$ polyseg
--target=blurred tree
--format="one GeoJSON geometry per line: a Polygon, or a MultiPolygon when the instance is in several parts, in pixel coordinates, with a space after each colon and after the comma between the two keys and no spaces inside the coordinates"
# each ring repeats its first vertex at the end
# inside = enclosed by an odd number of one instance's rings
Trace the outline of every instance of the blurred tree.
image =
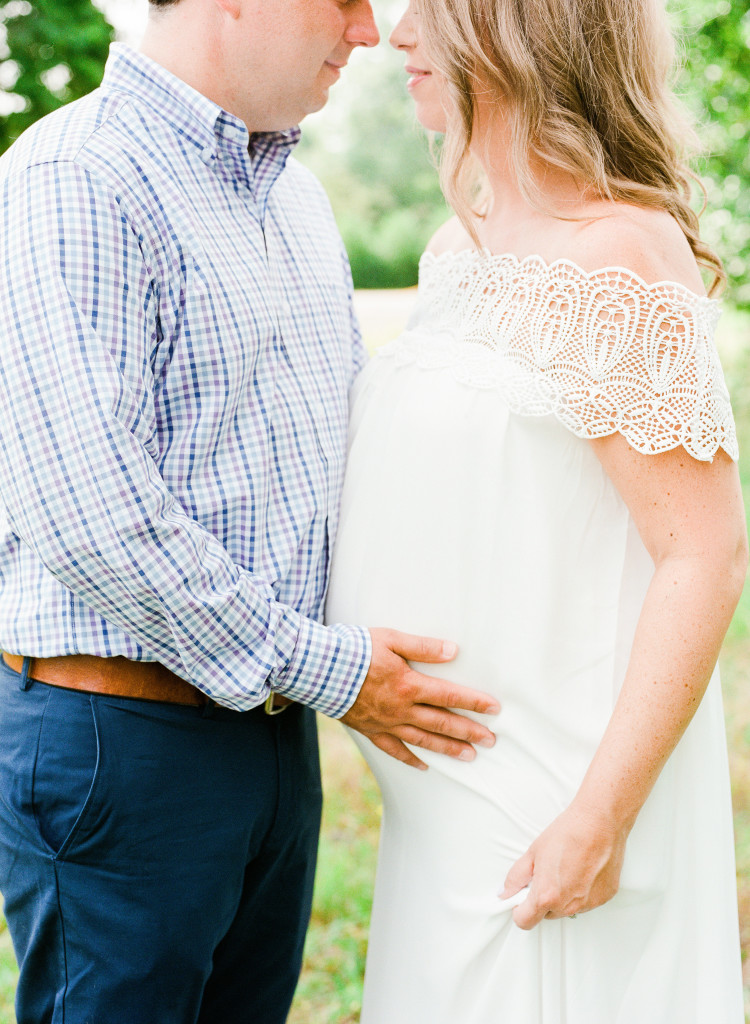
{"type": "Polygon", "coordinates": [[[347,79],[332,94],[329,108],[320,116],[306,120],[299,156],[321,179],[328,190],[350,257],[356,287],[370,288],[403,287],[416,283],[418,259],[429,237],[449,214],[443,201],[425,132],[415,120],[413,103],[406,90],[406,79],[402,58],[383,45],[376,50],[359,56],[347,79]]]}
{"type": "MultiPolygon", "coordinates": [[[[405,286],[416,282],[418,256],[433,230],[446,216],[424,133],[415,122],[412,102],[406,93],[402,58],[383,47],[358,59],[344,82],[333,91],[329,110],[307,123],[299,156],[320,176],[328,190],[351,257],[355,281],[359,287],[405,286]]],[[[729,300],[750,309],[750,4],[750,0],[682,0],[675,12],[676,27],[684,39],[683,69],[677,87],[697,119],[699,136],[707,154],[697,165],[708,190],[708,207],[701,221],[703,235],[720,251],[730,278],[729,300]]]]}
{"type": "Polygon", "coordinates": [[[700,167],[708,195],[708,205],[701,222],[703,236],[717,248],[725,263],[730,280],[730,298],[739,306],[750,309],[750,0],[695,0],[681,9],[680,18],[686,41],[684,69],[680,81],[681,91],[697,117],[699,135],[707,153],[700,167]]]}
{"type": "Polygon", "coordinates": [[[35,120],[71,100],[86,94],[99,84],[114,31],[101,11],[88,0],[12,0],[0,7],[0,152],[4,150],[35,120]]]}

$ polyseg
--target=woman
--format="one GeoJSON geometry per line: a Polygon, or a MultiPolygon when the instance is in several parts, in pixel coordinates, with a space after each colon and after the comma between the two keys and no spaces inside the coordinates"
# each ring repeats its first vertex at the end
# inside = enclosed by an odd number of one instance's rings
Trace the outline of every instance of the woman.
{"type": "Polygon", "coordinates": [[[716,658],[744,580],[747,552],[731,409],[712,338],[719,305],[705,294],[699,267],[708,271],[713,296],[723,280],[719,260],[700,239],[688,198],[675,110],[665,84],[672,46],[659,0],[422,0],[397,25],[391,42],[404,52],[418,118],[426,128],[443,133],[443,186],[458,216],[437,233],[421,262],[419,304],[406,333],[374,358],[358,380],[353,402],[350,458],[328,604],[329,619],[375,621],[458,641],[460,654],[444,675],[494,693],[503,706],[493,725],[498,741],[469,764],[424,754],[430,772],[416,773],[360,740],[383,792],[384,815],[362,1024],[739,1024],[743,1020],[727,763],[716,658]],[[485,181],[478,199],[472,190],[475,165],[485,181]]]}

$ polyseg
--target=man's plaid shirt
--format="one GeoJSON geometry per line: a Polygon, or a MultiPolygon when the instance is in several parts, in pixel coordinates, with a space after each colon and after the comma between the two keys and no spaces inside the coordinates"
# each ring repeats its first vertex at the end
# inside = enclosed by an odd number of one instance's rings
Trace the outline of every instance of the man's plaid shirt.
{"type": "Polygon", "coordinates": [[[341,715],[353,703],[370,661],[369,633],[361,627],[321,625],[329,555],[336,527],[346,445],[348,389],[365,356],[352,314],[350,273],[328,204],[317,182],[289,156],[299,131],[249,136],[243,123],[141,54],[115,44],[100,90],[37,123],[0,160],[0,494],[9,526],[0,537],[0,649],[29,656],[51,656],[76,652],[159,661],[227,706],[243,710],[261,703],[271,688],[331,715],[341,715]]]}

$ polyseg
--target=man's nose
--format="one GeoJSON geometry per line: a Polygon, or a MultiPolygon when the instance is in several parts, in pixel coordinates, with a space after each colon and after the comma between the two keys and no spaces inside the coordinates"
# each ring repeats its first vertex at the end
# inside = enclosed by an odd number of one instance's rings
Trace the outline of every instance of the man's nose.
{"type": "Polygon", "coordinates": [[[376,25],[370,0],[356,0],[351,6],[352,10],[351,22],[345,33],[345,39],[354,46],[360,45],[368,47],[375,46],[379,41],[380,35],[376,25]]]}

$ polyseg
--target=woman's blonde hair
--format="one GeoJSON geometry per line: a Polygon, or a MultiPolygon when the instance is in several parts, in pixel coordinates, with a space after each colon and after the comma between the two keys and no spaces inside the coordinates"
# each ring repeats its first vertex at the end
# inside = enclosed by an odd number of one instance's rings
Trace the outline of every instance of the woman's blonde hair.
{"type": "Polygon", "coordinates": [[[477,169],[469,149],[476,120],[476,94],[501,101],[510,126],[510,158],[524,195],[538,207],[546,204],[530,169],[535,157],[566,171],[601,197],[667,210],[680,224],[698,263],[714,275],[709,294],[719,292],[726,278],[719,257],[700,239],[697,214],[690,205],[691,181],[697,180],[686,164],[686,154],[695,148],[695,136],[669,85],[676,49],[662,0],[417,0],[426,52],[446,82],[449,101],[447,130],[440,157],[441,182],[448,200],[478,245],[474,204],[477,169]]]}

